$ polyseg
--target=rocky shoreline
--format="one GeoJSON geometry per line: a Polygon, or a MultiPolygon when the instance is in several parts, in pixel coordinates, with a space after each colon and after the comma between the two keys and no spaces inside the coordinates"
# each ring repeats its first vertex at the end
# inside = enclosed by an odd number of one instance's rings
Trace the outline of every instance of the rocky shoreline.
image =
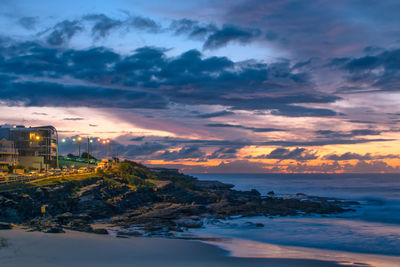
{"type": "Polygon", "coordinates": [[[62,233],[65,229],[102,234],[108,234],[107,229],[92,226],[99,220],[104,224],[120,229],[116,236],[156,236],[175,237],[176,233],[183,232],[190,228],[201,228],[205,222],[216,221],[233,217],[272,216],[287,216],[321,214],[335,214],[353,210],[350,207],[358,203],[320,197],[311,197],[301,194],[290,197],[275,196],[272,192],[263,197],[257,190],[245,191],[234,190],[232,185],[214,181],[200,181],[193,177],[179,173],[161,172],[154,172],[142,165],[132,162],[125,162],[116,167],[89,179],[24,188],[13,191],[0,192],[0,221],[5,229],[13,223],[21,225],[29,231],[40,231],[50,233],[62,233]],[[41,215],[41,209],[42,205],[46,205],[46,213],[41,215]]]}

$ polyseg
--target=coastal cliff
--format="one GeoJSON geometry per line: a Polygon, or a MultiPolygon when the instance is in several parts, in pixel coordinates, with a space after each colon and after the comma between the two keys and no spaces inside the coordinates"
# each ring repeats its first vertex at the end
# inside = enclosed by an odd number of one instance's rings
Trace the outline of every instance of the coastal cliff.
{"type": "Polygon", "coordinates": [[[287,216],[315,214],[331,214],[349,211],[348,206],[353,203],[320,197],[309,197],[302,194],[288,198],[276,196],[272,193],[263,197],[257,190],[245,191],[234,190],[232,185],[226,184],[216,181],[200,181],[194,177],[162,169],[155,171],[135,162],[125,161],[116,166],[95,174],[76,177],[51,178],[34,181],[30,183],[4,187],[0,187],[0,222],[19,224],[24,226],[27,230],[60,233],[66,229],[103,234],[107,234],[107,230],[93,227],[93,223],[100,220],[112,226],[118,226],[121,230],[119,235],[173,236],[178,232],[182,232],[189,228],[195,228],[202,227],[204,222],[235,217],[266,216],[287,216]],[[42,213],[42,207],[46,207],[46,213],[42,213]]]}

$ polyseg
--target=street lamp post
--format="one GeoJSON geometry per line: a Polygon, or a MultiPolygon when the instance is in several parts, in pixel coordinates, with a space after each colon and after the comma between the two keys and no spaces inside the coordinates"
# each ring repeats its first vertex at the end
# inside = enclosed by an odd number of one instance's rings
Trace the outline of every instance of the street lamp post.
{"type": "Polygon", "coordinates": [[[87,140],[87,147],[88,145],[87,150],[88,150],[87,154],[88,166],[88,171],[90,168],[90,143],[91,143],[94,141],[88,137],[87,140]]]}
{"type": "Polygon", "coordinates": [[[78,142],[78,157],[81,158],[80,147],[81,149],[81,143],[82,137],[79,137],[77,138],[78,142]]]}

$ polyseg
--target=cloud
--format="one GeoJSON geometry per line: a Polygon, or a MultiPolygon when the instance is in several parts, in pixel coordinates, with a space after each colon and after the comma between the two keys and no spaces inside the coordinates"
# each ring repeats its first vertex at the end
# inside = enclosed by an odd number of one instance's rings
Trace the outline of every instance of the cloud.
{"type": "Polygon", "coordinates": [[[188,166],[185,168],[187,172],[192,173],[200,172],[215,173],[236,173],[234,174],[241,173],[263,173],[274,172],[267,168],[266,169],[267,165],[259,162],[253,162],[246,160],[237,160],[229,162],[222,162],[216,166],[188,166]]]}
{"type": "Polygon", "coordinates": [[[347,132],[341,131],[323,130],[319,130],[315,131],[316,134],[325,138],[348,138],[360,136],[374,136],[379,135],[383,132],[382,131],[370,129],[355,129],[347,132]]]}
{"type": "Polygon", "coordinates": [[[141,156],[147,156],[159,151],[166,149],[168,146],[162,144],[157,142],[144,142],[144,143],[137,145],[133,145],[121,146],[121,148],[119,148],[119,152],[121,156],[126,158],[133,159],[134,159],[141,156]]]}
{"type": "Polygon", "coordinates": [[[27,30],[33,30],[35,29],[38,22],[39,22],[39,18],[37,17],[21,17],[18,21],[18,22],[21,26],[27,30]]]}
{"type": "Polygon", "coordinates": [[[393,49],[391,50],[387,50],[375,55],[368,55],[357,58],[350,58],[332,59],[331,66],[336,66],[346,73],[345,78],[347,83],[338,90],[338,93],[356,93],[381,92],[395,92],[400,90],[400,49],[393,49]]]}
{"type": "Polygon", "coordinates": [[[140,137],[135,137],[130,139],[130,141],[135,141],[133,142],[140,141],[141,141],[146,137],[142,136],[138,136],[140,137]]]}
{"type": "Polygon", "coordinates": [[[68,118],[64,118],[63,120],[72,121],[77,121],[84,120],[84,118],[76,117],[72,117],[68,118]]]}
{"type": "Polygon", "coordinates": [[[46,40],[49,45],[55,46],[59,46],[67,44],[72,37],[83,30],[84,29],[80,21],[76,20],[71,21],[69,20],[65,20],[63,21],[58,23],[53,27],[45,32],[51,31],[46,40]]]}
{"type": "Polygon", "coordinates": [[[91,21],[95,23],[92,27],[91,32],[92,30],[92,35],[97,39],[106,37],[109,33],[111,31],[116,28],[119,28],[123,23],[122,21],[115,19],[110,18],[107,16],[103,14],[93,14],[83,17],[83,20],[91,21]]]}
{"type": "Polygon", "coordinates": [[[374,139],[361,139],[363,138],[355,139],[338,139],[332,138],[334,139],[327,139],[307,141],[295,141],[291,140],[285,141],[271,141],[261,142],[257,145],[274,146],[294,147],[299,146],[323,146],[330,145],[351,144],[359,144],[377,142],[382,142],[393,141],[397,139],[382,139],[384,138],[378,139],[380,138],[374,139]]]}
{"type": "Polygon", "coordinates": [[[338,114],[334,111],[329,109],[319,108],[313,108],[295,105],[282,105],[277,109],[273,109],[271,113],[271,114],[276,115],[292,117],[303,117],[307,116],[312,117],[328,117],[335,116],[338,114]]]}
{"type": "Polygon", "coordinates": [[[391,154],[385,155],[372,155],[371,153],[367,153],[363,155],[361,154],[349,152],[347,152],[341,155],[335,154],[331,154],[324,157],[324,159],[329,160],[341,161],[346,160],[368,160],[385,159],[400,158],[400,155],[395,155],[391,154]]]}
{"type": "Polygon", "coordinates": [[[201,114],[197,116],[200,118],[211,118],[225,116],[232,115],[236,114],[234,112],[223,110],[224,111],[220,111],[211,113],[201,114]]]}
{"type": "Polygon", "coordinates": [[[204,50],[210,50],[217,49],[223,47],[227,45],[231,42],[236,42],[242,44],[246,44],[252,41],[261,34],[259,30],[255,29],[247,29],[243,28],[233,25],[224,25],[222,28],[216,31],[208,37],[203,46],[204,50]]]}
{"type": "Polygon", "coordinates": [[[90,127],[98,127],[98,125],[96,124],[89,124],[90,127]]]}
{"type": "Polygon", "coordinates": [[[255,132],[265,132],[282,131],[287,131],[283,129],[271,128],[265,128],[251,127],[239,125],[227,124],[216,123],[214,124],[206,124],[205,126],[209,127],[228,128],[236,128],[240,129],[249,130],[255,132]]]}
{"type": "Polygon", "coordinates": [[[349,55],[360,52],[365,46],[375,45],[384,47],[393,44],[393,40],[397,40],[398,32],[395,30],[400,21],[396,16],[400,9],[398,2],[394,0],[383,1],[370,1],[367,6],[364,1],[332,1],[328,2],[321,0],[302,1],[294,0],[284,0],[280,1],[266,0],[251,0],[238,2],[224,7],[223,15],[219,19],[226,23],[233,23],[243,27],[257,25],[260,29],[267,33],[266,37],[269,46],[273,46],[280,50],[284,49],[294,55],[306,58],[314,56],[324,58],[334,55],[338,56],[349,55]],[[376,29],[371,32],[371,28],[376,29]]]}
{"type": "Polygon", "coordinates": [[[167,102],[162,98],[156,95],[150,93],[117,89],[87,86],[72,86],[55,83],[41,82],[16,82],[8,84],[6,88],[0,88],[0,99],[14,105],[35,106],[39,107],[48,106],[56,107],[61,106],[65,107],[82,106],[104,108],[142,108],[161,109],[166,108],[167,102]]]}
{"type": "Polygon", "coordinates": [[[211,154],[206,157],[209,159],[233,159],[237,158],[237,154],[240,149],[244,147],[243,145],[233,145],[235,146],[221,147],[216,150],[211,154]]]}
{"type": "Polygon", "coordinates": [[[149,18],[142,17],[140,16],[134,16],[136,17],[131,17],[126,20],[125,23],[126,24],[137,29],[143,30],[154,33],[157,33],[162,31],[162,28],[160,24],[149,18]]]}
{"type": "Polygon", "coordinates": [[[273,159],[286,160],[290,159],[300,161],[304,161],[317,159],[319,157],[315,152],[311,152],[304,148],[296,148],[292,150],[284,148],[277,148],[270,153],[269,154],[256,157],[254,158],[263,159],[261,158],[269,159],[273,159]]]}
{"type": "Polygon", "coordinates": [[[334,172],[355,173],[400,173],[400,167],[394,167],[389,165],[385,162],[379,160],[367,162],[363,160],[359,160],[356,164],[352,165],[353,164],[341,164],[336,161],[332,163],[324,163],[320,165],[311,165],[299,163],[294,165],[288,165],[286,172],[299,173],[309,172],[318,173],[330,173],[334,172]]]}
{"type": "MultiPolygon", "coordinates": [[[[187,105],[219,105],[234,110],[268,110],[273,115],[294,117],[309,116],[329,117],[338,114],[334,111],[326,108],[309,107],[313,104],[326,104],[336,102],[341,97],[317,91],[309,74],[291,70],[289,62],[285,61],[268,64],[253,61],[236,63],[225,57],[204,57],[198,50],[190,50],[175,57],[167,57],[165,48],[144,47],[139,48],[129,55],[122,55],[103,47],[96,47],[82,50],[72,49],[48,48],[34,42],[21,42],[5,47],[2,53],[4,60],[0,60],[0,71],[9,75],[19,75],[19,82],[11,81],[17,78],[5,80],[5,94],[1,99],[26,103],[33,106],[41,101],[30,101],[29,97],[38,98],[28,93],[44,85],[44,99],[54,97],[53,105],[76,106],[84,102],[71,96],[81,88],[83,96],[92,94],[96,100],[103,98],[98,104],[88,99],[90,106],[97,106],[101,104],[112,107],[129,108],[165,108],[169,103],[179,103],[187,105]],[[74,79],[79,85],[66,85],[65,80],[74,79]],[[17,96],[9,91],[21,89],[21,95],[17,96]],[[138,103],[132,100],[138,99],[149,100],[147,105],[143,102],[138,103]],[[36,77],[35,82],[25,82],[30,77],[36,77]],[[112,102],[108,101],[108,96],[117,101],[112,102]],[[24,86],[33,85],[30,91],[24,86]],[[48,87],[53,87],[54,91],[50,92],[48,87]],[[38,83],[38,79],[46,80],[38,83]],[[121,92],[121,98],[116,94],[121,92]],[[60,101],[61,96],[64,100],[60,101]]],[[[229,114],[225,112],[213,115],[229,114]]]]}
{"type": "Polygon", "coordinates": [[[173,31],[175,35],[187,35],[190,39],[201,40],[205,40],[207,36],[208,36],[213,33],[215,33],[218,29],[217,25],[211,24],[202,24],[197,21],[192,20],[188,19],[183,19],[179,20],[176,20],[172,21],[169,27],[169,30],[173,31]]]}
{"type": "Polygon", "coordinates": [[[36,115],[46,116],[49,114],[42,112],[34,112],[31,114],[36,115]]]}
{"type": "Polygon", "coordinates": [[[201,151],[199,147],[195,145],[191,146],[185,146],[177,150],[172,151],[166,150],[163,152],[156,155],[155,155],[154,159],[162,159],[168,161],[174,161],[184,159],[196,159],[196,160],[204,158],[205,154],[205,153],[201,151]]]}

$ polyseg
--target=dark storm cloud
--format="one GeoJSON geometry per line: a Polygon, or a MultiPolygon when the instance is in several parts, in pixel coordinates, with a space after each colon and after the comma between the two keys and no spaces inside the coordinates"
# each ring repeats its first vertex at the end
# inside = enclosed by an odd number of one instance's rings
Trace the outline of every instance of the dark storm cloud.
{"type": "Polygon", "coordinates": [[[220,111],[211,113],[201,114],[197,116],[200,118],[211,118],[225,116],[232,115],[236,114],[234,112],[223,110],[225,111],[220,111]]]}
{"type": "Polygon", "coordinates": [[[286,160],[290,159],[293,160],[302,161],[313,160],[318,158],[318,157],[317,153],[311,152],[304,148],[296,148],[292,150],[285,148],[276,148],[276,149],[269,153],[269,154],[256,157],[254,158],[261,159],[271,159],[286,160]]]}
{"type": "Polygon", "coordinates": [[[203,46],[204,50],[205,49],[211,50],[223,47],[227,45],[232,42],[236,42],[242,44],[246,44],[251,42],[261,34],[259,30],[255,29],[242,28],[234,25],[224,25],[223,27],[209,36],[208,37],[203,46]]]}
{"type": "Polygon", "coordinates": [[[42,106],[83,106],[105,108],[143,108],[160,109],[165,108],[167,104],[164,99],[156,95],[150,93],[134,91],[98,87],[84,86],[71,86],[54,83],[42,82],[17,82],[9,84],[7,87],[0,88],[0,99],[19,105],[44,107],[42,106]]]}
{"type": "Polygon", "coordinates": [[[35,29],[38,22],[39,22],[39,18],[37,17],[21,17],[18,21],[19,24],[24,28],[28,30],[33,30],[35,29]]]}
{"type": "MultiPolygon", "coordinates": [[[[121,98],[107,106],[125,108],[158,108],[166,106],[164,98],[174,103],[181,103],[187,105],[220,105],[229,107],[233,110],[270,110],[271,114],[294,117],[303,116],[334,116],[337,112],[323,108],[305,107],[300,104],[315,104],[333,103],[341,98],[335,96],[318,92],[309,75],[298,71],[293,72],[288,61],[267,64],[256,62],[236,63],[225,57],[205,57],[198,50],[190,50],[176,57],[167,57],[163,48],[145,47],[139,48],[129,55],[121,55],[102,47],[98,47],[81,50],[48,48],[34,42],[14,43],[0,50],[0,71],[9,75],[19,75],[20,83],[0,81],[11,85],[4,87],[8,90],[23,86],[25,77],[33,76],[44,79],[50,78],[54,80],[53,87],[58,82],[63,83],[66,77],[77,79],[82,83],[91,82],[92,86],[84,87],[83,92],[90,96],[90,88],[93,88],[94,99],[104,98],[99,103],[109,103],[109,94],[117,98],[116,93],[121,91],[121,98]],[[139,105],[122,96],[149,98],[148,106],[143,101],[139,105]],[[120,91],[122,87],[129,89],[120,91]],[[110,88],[105,91],[102,87],[110,88]],[[137,92],[140,87],[141,93],[137,92]]],[[[46,92],[45,96],[50,104],[51,93],[57,105],[70,106],[72,100],[74,107],[83,102],[68,96],[63,84],[59,84],[60,91],[46,92]],[[59,100],[65,95],[64,101],[59,100]]],[[[30,100],[29,88],[25,88],[17,95],[11,93],[3,95],[3,99],[15,100],[19,99],[30,100]]],[[[38,84],[50,87],[48,82],[35,82],[31,90],[38,90],[38,84]]],[[[33,106],[41,101],[27,101],[33,106]]],[[[76,93],[71,84],[70,93],[76,93]]],[[[96,102],[88,100],[91,105],[96,102]]]]}
{"type": "Polygon", "coordinates": [[[215,124],[206,124],[205,126],[209,127],[228,128],[234,128],[248,130],[255,132],[265,132],[282,131],[287,131],[283,129],[271,128],[266,128],[250,127],[241,125],[225,124],[221,124],[217,123],[215,124]]]}
{"type": "Polygon", "coordinates": [[[338,90],[339,93],[360,93],[382,91],[400,91],[400,49],[395,49],[391,50],[387,50],[375,55],[369,55],[357,58],[350,58],[332,59],[330,66],[336,66],[343,70],[346,74],[347,85],[338,90]]]}

